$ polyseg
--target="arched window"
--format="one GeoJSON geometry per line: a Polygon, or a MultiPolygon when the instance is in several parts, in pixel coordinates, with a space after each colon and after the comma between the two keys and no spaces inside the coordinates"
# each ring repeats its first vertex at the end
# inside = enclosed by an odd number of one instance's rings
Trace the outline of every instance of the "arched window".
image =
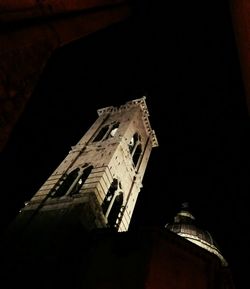
{"type": "Polygon", "coordinates": [[[139,133],[135,133],[131,139],[129,145],[129,150],[131,154],[133,153],[134,149],[138,142],[140,138],[138,134],[139,133]]]}
{"type": "Polygon", "coordinates": [[[109,136],[114,137],[118,129],[119,125],[119,123],[114,123],[116,124],[113,124],[110,131],[109,136]]]}
{"type": "Polygon", "coordinates": [[[123,204],[123,193],[120,191],[118,195],[116,196],[111,209],[108,216],[108,225],[111,227],[115,227],[120,212],[123,204]]]}
{"type": "Polygon", "coordinates": [[[134,152],[133,157],[133,161],[135,168],[137,165],[137,164],[142,152],[142,148],[141,144],[138,144],[134,152]]]}
{"type": "Polygon", "coordinates": [[[94,139],[93,142],[95,142],[103,140],[103,139],[109,130],[109,125],[104,125],[106,126],[102,127],[97,135],[94,139]]]}
{"type": "Polygon", "coordinates": [[[117,131],[119,126],[119,122],[115,122],[108,125],[103,126],[98,133],[92,142],[103,141],[111,137],[114,137],[117,131]]]}
{"type": "Polygon", "coordinates": [[[68,191],[74,182],[77,178],[80,170],[79,167],[68,174],[65,179],[59,187],[52,196],[53,198],[60,197],[64,196],[68,191]]]}
{"type": "Polygon", "coordinates": [[[118,188],[118,183],[117,179],[114,179],[106,195],[102,204],[102,208],[104,215],[107,213],[108,209],[109,208],[116,191],[118,188]]]}
{"type": "Polygon", "coordinates": [[[52,196],[54,198],[61,197],[65,195],[73,195],[78,194],[81,188],[89,176],[93,168],[93,166],[91,166],[86,167],[86,163],[82,168],[78,168],[69,173],[61,184],[52,196]],[[84,166],[86,168],[83,170],[84,166]]]}
{"type": "Polygon", "coordinates": [[[142,151],[141,139],[140,135],[136,132],[131,139],[128,145],[130,153],[131,153],[134,166],[136,167],[139,159],[141,155],[142,151]]]}
{"type": "Polygon", "coordinates": [[[78,194],[81,188],[89,176],[93,168],[93,166],[88,166],[83,172],[79,179],[77,181],[75,185],[72,189],[70,193],[70,195],[73,195],[78,194]]]}

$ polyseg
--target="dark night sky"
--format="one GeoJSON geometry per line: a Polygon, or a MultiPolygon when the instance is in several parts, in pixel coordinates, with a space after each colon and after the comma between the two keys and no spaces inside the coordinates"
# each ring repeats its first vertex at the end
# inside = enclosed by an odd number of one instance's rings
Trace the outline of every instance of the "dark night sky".
{"type": "Polygon", "coordinates": [[[172,1],[163,7],[156,1],[139,1],[131,19],[94,34],[58,50],[51,58],[26,110],[15,129],[6,150],[2,155],[5,210],[1,212],[4,225],[15,216],[25,200],[29,199],[34,194],[90,126],[97,117],[96,109],[107,106],[122,104],[129,100],[146,95],[152,127],[156,132],[160,146],[153,150],[143,182],[144,186],[140,194],[131,225],[132,230],[144,226],[163,226],[172,219],[183,201],[189,201],[194,214],[199,221],[214,237],[232,268],[237,288],[242,288],[247,276],[247,269],[242,266],[246,259],[250,257],[248,246],[250,239],[246,234],[250,224],[247,196],[249,189],[249,120],[245,103],[239,63],[227,1],[172,1]]]}

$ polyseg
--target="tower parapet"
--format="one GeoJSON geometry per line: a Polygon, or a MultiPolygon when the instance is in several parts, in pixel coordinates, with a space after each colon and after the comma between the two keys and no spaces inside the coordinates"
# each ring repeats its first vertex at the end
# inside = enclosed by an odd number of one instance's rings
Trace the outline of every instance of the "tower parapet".
{"type": "Polygon", "coordinates": [[[152,147],[157,147],[158,145],[158,143],[155,132],[156,131],[152,130],[149,119],[149,113],[146,102],[146,96],[142,96],[144,97],[137,99],[126,102],[127,103],[118,107],[111,106],[100,109],[97,110],[99,116],[103,114],[114,113],[118,111],[120,112],[127,111],[133,107],[137,107],[139,105],[143,113],[142,117],[146,129],[151,138],[152,143],[152,147]]]}

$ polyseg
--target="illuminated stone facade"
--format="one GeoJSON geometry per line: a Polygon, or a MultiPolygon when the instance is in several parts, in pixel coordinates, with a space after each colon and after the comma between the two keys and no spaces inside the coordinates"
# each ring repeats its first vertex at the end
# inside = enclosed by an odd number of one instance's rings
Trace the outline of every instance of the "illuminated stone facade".
{"type": "Polygon", "coordinates": [[[108,107],[97,110],[99,117],[78,143],[72,148],[67,156],[20,213],[19,220],[23,215],[26,220],[30,219],[33,223],[38,219],[54,212],[60,223],[65,218],[79,221],[86,230],[109,227],[114,228],[119,231],[127,231],[138,195],[142,186],[142,180],[152,148],[158,145],[155,134],[150,125],[148,117],[148,111],[144,97],[140,99],[130,101],[118,107],[108,107]]]}

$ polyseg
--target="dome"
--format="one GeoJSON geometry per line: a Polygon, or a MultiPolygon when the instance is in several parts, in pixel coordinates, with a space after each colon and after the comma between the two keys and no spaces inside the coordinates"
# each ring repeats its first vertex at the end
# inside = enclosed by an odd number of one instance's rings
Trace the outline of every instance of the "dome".
{"type": "Polygon", "coordinates": [[[174,222],[165,224],[165,228],[171,231],[199,246],[216,255],[221,261],[223,266],[228,266],[226,261],[220,252],[216,243],[209,232],[200,228],[196,225],[194,216],[189,212],[188,205],[187,203],[184,203],[181,210],[177,214],[174,219],[174,222]]]}

